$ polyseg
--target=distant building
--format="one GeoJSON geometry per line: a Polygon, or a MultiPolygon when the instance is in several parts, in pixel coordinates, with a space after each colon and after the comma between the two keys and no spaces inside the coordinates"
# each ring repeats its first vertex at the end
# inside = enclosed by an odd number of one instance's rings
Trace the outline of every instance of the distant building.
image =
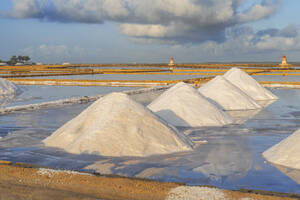
{"type": "Polygon", "coordinates": [[[282,64],[283,65],[287,65],[288,63],[287,64],[287,60],[286,56],[283,56],[282,61],[281,65],[282,64]]]}
{"type": "Polygon", "coordinates": [[[4,66],[8,64],[6,63],[0,63],[0,66],[4,66]]]}
{"type": "Polygon", "coordinates": [[[43,63],[39,62],[37,63],[35,64],[37,65],[43,65],[43,63]]]}
{"type": "Polygon", "coordinates": [[[62,63],[62,65],[70,65],[70,63],[69,62],[66,62],[62,63]]]}
{"type": "Polygon", "coordinates": [[[168,65],[170,66],[174,66],[175,65],[174,58],[170,58],[170,61],[168,65]]]}
{"type": "Polygon", "coordinates": [[[26,61],[22,64],[27,65],[32,65],[35,64],[31,61],[26,61]]]}
{"type": "Polygon", "coordinates": [[[15,66],[24,66],[24,63],[18,62],[20,63],[16,63],[15,66]]]}
{"type": "Polygon", "coordinates": [[[282,68],[289,68],[290,66],[287,61],[287,59],[285,55],[284,57],[283,55],[281,64],[278,65],[282,68]]]}

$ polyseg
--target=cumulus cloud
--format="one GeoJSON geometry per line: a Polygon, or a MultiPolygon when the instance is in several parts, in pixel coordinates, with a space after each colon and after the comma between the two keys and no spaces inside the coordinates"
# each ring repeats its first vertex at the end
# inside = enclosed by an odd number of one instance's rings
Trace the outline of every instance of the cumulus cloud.
{"type": "Polygon", "coordinates": [[[260,3],[256,3],[245,9],[239,9],[246,4],[244,0],[150,0],[55,0],[13,0],[14,6],[11,12],[11,16],[19,18],[35,18],[43,20],[66,22],[93,23],[102,23],[108,21],[116,22],[120,27],[121,32],[130,37],[138,38],[175,41],[181,43],[195,42],[200,43],[209,40],[220,42],[225,41],[225,32],[228,28],[267,18],[273,15],[277,9],[277,0],[261,0],[260,3]]]}
{"type": "Polygon", "coordinates": [[[216,57],[220,56],[229,58],[233,61],[235,55],[248,57],[249,55],[260,54],[264,55],[273,52],[280,54],[283,52],[291,52],[300,51],[300,36],[299,32],[300,28],[297,26],[290,25],[282,29],[267,29],[255,32],[250,26],[235,27],[227,31],[226,34],[227,40],[222,43],[218,43],[214,41],[208,41],[196,46],[182,46],[178,49],[184,48],[186,52],[196,52],[199,54],[207,56],[216,57]]]}

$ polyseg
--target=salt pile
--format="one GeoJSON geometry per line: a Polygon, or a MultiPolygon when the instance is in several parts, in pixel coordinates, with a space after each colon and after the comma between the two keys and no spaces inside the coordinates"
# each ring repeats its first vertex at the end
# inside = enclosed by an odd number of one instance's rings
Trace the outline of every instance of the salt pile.
{"type": "Polygon", "coordinates": [[[176,129],[169,126],[148,109],[129,98],[126,94],[120,93],[111,93],[98,100],[76,117],[64,125],[43,141],[47,146],[62,148],[68,152],[77,154],[84,153],[97,154],[105,156],[146,156],[154,154],[163,154],[175,152],[191,150],[193,143],[183,134],[178,132],[176,129]]]}
{"type": "Polygon", "coordinates": [[[5,79],[1,78],[0,79],[0,96],[13,95],[15,95],[20,91],[16,85],[5,79]]]}
{"type": "Polygon", "coordinates": [[[289,168],[300,169],[300,129],[287,138],[269,149],[263,153],[263,157],[268,161],[274,164],[281,165],[289,168]]]}
{"type": "Polygon", "coordinates": [[[213,102],[218,104],[219,105],[225,110],[251,110],[258,109],[262,108],[256,101],[246,94],[240,89],[221,76],[218,76],[213,79],[199,88],[198,91],[213,102]]]}
{"type": "Polygon", "coordinates": [[[190,127],[211,126],[221,126],[234,123],[234,121],[231,117],[211,103],[195,89],[191,86],[181,82],[169,89],[151,103],[148,107],[149,108],[162,118],[166,120],[167,122],[176,126],[190,127]]]}
{"type": "Polygon", "coordinates": [[[233,68],[224,74],[224,78],[225,78],[255,100],[265,100],[278,99],[278,97],[273,94],[265,88],[263,87],[254,79],[245,72],[238,68],[233,68]]]}

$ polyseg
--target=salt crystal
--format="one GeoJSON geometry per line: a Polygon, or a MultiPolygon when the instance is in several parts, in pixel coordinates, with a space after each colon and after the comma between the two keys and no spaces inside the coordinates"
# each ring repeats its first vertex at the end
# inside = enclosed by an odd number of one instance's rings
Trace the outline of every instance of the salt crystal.
{"type": "Polygon", "coordinates": [[[260,85],[257,81],[245,72],[238,68],[233,68],[224,74],[224,78],[225,78],[255,100],[267,100],[278,99],[278,97],[273,94],[265,88],[260,85]]]}
{"type": "Polygon", "coordinates": [[[300,139],[300,129],[279,143],[270,148],[263,153],[263,157],[268,161],[274,164],[281,165],[287,167],[296,169],[300,169],[300,147],[299,143],[300,139]]]}
{"type": "Polygon", "coordinates": [[[126,94],[118,93],[111,93],[98,100],[76,117],[64,125],[43,141],[46,146],[57,147],[62,148],[68,152],[78,154],[82,153],[95,154],[106,156],[146,156],[156,154],[163,154],[191,150],[193,143],[184,134],[179,132],[174,128],[169,126],[148,109],[129,98],[126,94]]]}
{"type": "Polygon", "coordinates": [[[231,124],[235,121],[227,114],[208,101],[208,100],[195,89],[191,86],[182,82],[169,89],[151,103],[148,107],[154,112],[169,123],[176,126],[189,127],[214,126],[221,126],[231,124]]]}
{"type": "Polygon", "coordinates": [[[213,102],[219,105],[225,110],[251,110],[263,108],[257,102],[237,87],[223,77],[222,76],[218,76],[213,79],[199,88],[198,91],[213,102]]]}

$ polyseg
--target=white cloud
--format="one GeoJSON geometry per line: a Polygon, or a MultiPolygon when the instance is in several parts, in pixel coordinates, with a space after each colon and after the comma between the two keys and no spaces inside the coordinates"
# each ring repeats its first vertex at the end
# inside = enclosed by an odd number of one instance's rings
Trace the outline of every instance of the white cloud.
{"type": "Polygon", "coordinates": [[[13,16],[17,18],[18,18],[37,17],[39,17],[38,16],[40,9],[37,2],[32,0],[14,0],[13,16]]]}
{"type": "Polygon", "coordinates": [[[11,15],[20,18],[37,18],[45,20],[67,22],[94,23],[102,23],[106,21],[110,21],[117,22],[120,26],[120,30],[129,37],[150,38],[162,40],[173,40],[181,43],[192,42],[196,42],[200,43],[209,40],[220,41],[224,41],[225,37],[225,30],[231,27],[263,19],[272,16],[276,11],[277,0],[262,0],[261,3],[256,3],[243,11],[239,8],[244,5],[245,0],[150,0],[54,0],[14,0],[14,6],[11,15]]]}
{"type": "Polygon", "coordinates": [[[290,25],[282,29],[268,29],[255,32],[251,27],[245,26],[232,28],[226,31],[226,40],[222,43],[210,40],[197,44],[189,44],[175,43],[170,40],[166,40],[159,38],[153,38],[133,37],[132,42],[145,43],[150,45],[136,45],[134,50],[126,48],[110,49],[94,49],[86,47],[61,45],[53,45],[43,44],[38,46],[25,48],[20,54],[31,56],[34,61],[41,61],[44,63],[60,63],[66,61],[73,63],[122,62],[167,62],[169,57],[175,57],[176,61],[183,62],[229,61],[268,60],[280,59],[280,55],[284,54],[291,55],[294,60],[298,58],[296,54],[300,52],[300,27],[290,25]],[[157,41],[160,45],[154,45],[157,41]]]}

